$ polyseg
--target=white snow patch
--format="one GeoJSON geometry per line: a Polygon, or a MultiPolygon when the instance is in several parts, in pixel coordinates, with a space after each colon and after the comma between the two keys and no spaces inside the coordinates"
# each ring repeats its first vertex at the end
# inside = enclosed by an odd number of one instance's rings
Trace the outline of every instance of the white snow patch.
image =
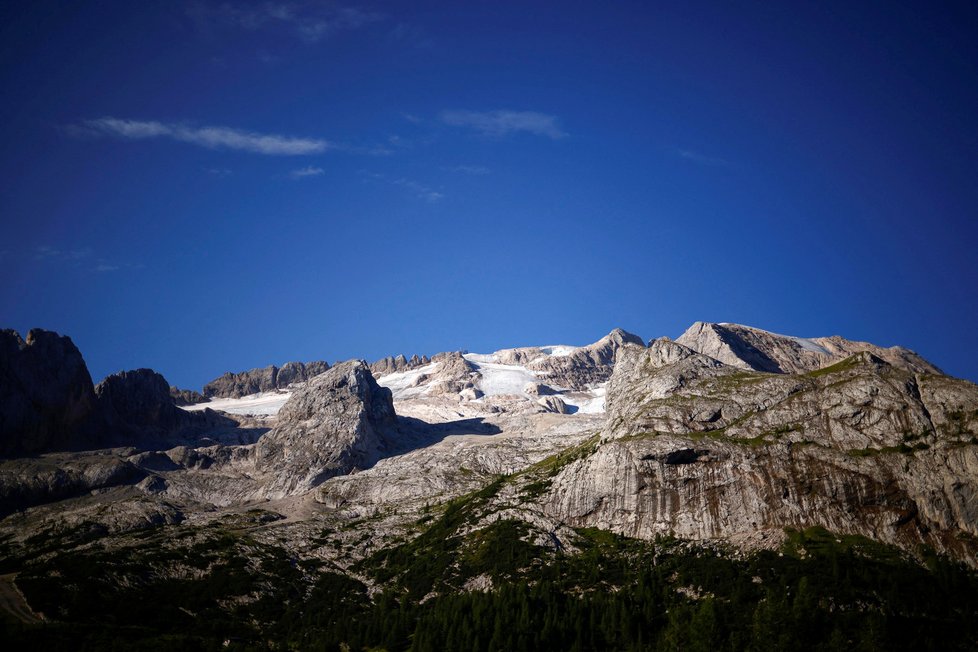
{"type": "Polygon", "coordinates": [[[564,345],[554,345],[552,346],[538,347],[542,352],[550,356],[557,357],[565,357],[570,355],[579,350],[581,347],[568,346],[564,345]]]}
{"type": "Polygon", "coordinates": [[[265,392],[238,398],[223,398],[213,399],[208,402],[180,407],[189,412],[200,411],[208,408],[232,414],[245,415],[262,415],[267,416],[276,415],[291,396],[291,392],[265,392]]]}
{"type": "Polygon", "coordinates": [[[827,355],[831,355],[830,351],[815,342],[811,339],[807,338],[792,337],[788,337],[799,345],[803,349],[809,351],[827,355]]]}
{"type": "Polygon", "coordinates": [[[607,387],[607,383],[601,383],[591,388],[585,392],[573,392],[566,394],[560,396],[566,404],[578,407],[577,414],[600,414],[605,412],[605,402],[607,387]]]}
{"type": "Polygon", "coordinates": [[[479,388],[486,396],[503,395],[517,395],[524,396],[523,388],[529,383],[540,382],[537,373],[519,365],[508,365],[497,363],[492,361],[495,356],[489,356],[477,354],[466,354],[462,356],[474,365],[482,377],[478,384],[479,388]]]}
{"type": "Polygon", "coordinates": [[[406,371],[384,375],[377,379],[377,384],[390,389],[395,400],[401,400],[419,396],[425,393],[428,387],[424,385],[415,386],[421,375],[433,373],[441,363],[434,362],[424,366],[406,371]]]}
{"type": "Polygon", "coordinates": [[[467,353],[463,354],[463,358],[474,363],[493,363],[498,362],[499,358],[498,354],[495,353],[491,354],[487,354],[467,353]]]}

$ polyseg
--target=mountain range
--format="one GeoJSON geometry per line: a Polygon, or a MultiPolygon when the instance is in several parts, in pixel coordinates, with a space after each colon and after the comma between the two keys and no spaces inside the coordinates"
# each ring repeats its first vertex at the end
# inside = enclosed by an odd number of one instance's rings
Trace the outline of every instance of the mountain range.
{"type": "MultiPolygon", "coordinates": [[[[80,353],[69,338],[45,331],[0,332],[0,563],[23,620],[94,628],[100,608],[115,628],[120,601],[192,585],[207,594],[174,604],[219,623],[210,632],[194,629],[199,640],[257,641],[270,631],[285,637],[315,635],[331,644],[417,646],[440,629],[425,629],[421,606],[503,598],[513,585],[548,586],[544,569],[597,562],[593,579],[564,585],[558,593],[587,595],[604,585],[629,596],[637,587],[608,569],[626,559],[681,559],[678,578],[712,554],[727,564],[783,564],[785,554],[805,568],[841,546],[854,569],[879,558],[929,587],[938,580],[912,569],[941,567],[959,588],[972,582],[978,563],[978,386],[949,376],[914,351],[833,337],[799,338],[734,324],[696,322],[679,337],[645,340],[619,329],[587,346],[529,346],[479,354],[462,351],[365,361],[291,363],[220,376],[197,392],[172,388],[159,373],[145,369],[117,373],[94,385],[80,353]],[[360,629],[306,620],[325,577],[330,583],[329,610],[352,614],[360,629]],[[370,618],[392,613],[385,599],[404,600],[405,638],[369,633],[370,618]],[[267,614],[301,618],[294,631],[277,631],[267,614]],[[359,596],[355,608],[332,594],[344,586],[359,596]],[[97,567],[97,575],[81,577],[78,569],[97,567]]],[[[664,579],[675,613],[695,613],[722,591],[712,576],[692,582],[664,579]]],[[[865,596],[835,594],[809,608],[833,622],[835,610],[867,609],[865,596]]],[[[186,613],[164,624],[147,625],[153,636],[177,633],[186,613]]],[[[696,628],[665,619],[654,645],[675,626],[679,636],[696,628]]],[[[951,647],[973,644],[971,630],[955,628],[951,647]]],[[[973,615],[974,602],[964,601],[948,619],[973,615]]],[[[911,609],[903,619],[926,618],[911,609]]]]}

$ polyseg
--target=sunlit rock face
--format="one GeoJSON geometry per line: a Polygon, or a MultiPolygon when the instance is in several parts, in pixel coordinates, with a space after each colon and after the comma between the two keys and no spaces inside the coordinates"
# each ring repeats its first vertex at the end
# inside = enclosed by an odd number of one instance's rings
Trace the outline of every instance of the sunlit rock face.
{"type": "Polygon", "coordinates": [[[978,534],[978,424],[978,388],[972,383],[892,365],[870,352],[862,352],[826,368],[803,374],[774,374],[743,371],[668,340],[656,340],[648,349],[627,346],[620,351],[607,396],[607,422],[601,446],[590,456],[564,468],[541,503],[544,510],[572,524],[600,527],[643,538],[665,534],[694,539],[748,540],[761,531],[820,525],[837,532],[860,534],[911,549],[922,543],[974,563],[974,536],[978,534]]]}
{"type": "Polygon", "coordinates": [[[237,373],[228,372],[204,385],[202,392],[204,397],[235,398],[287,388],[293,384],[305,382],[328,370],[330,365],[323,361],[306,362],[289,362],[280,367],[273,365],[237,373]]]}
{"type": "Polygon", "coordinates": [[[696,322],[676,340],[680,344],[725,363],[743,369],[779,373],[803,373],[831,365],[859,352],[869,352],[895,366],[912,372],[940,374],[938,368],[914,352],[899,346],[884,348],[870,343],[852,341],[838,336],[811,338],[785,336],[738,324],[696,322]]]}
{"type": "Polygon", "coordinates": [[[365,362],[349,361],[335,366],[314,379],[292,395],[278,414],[278,424],[258,441],[255,453],[256,469],[267,478],[264,491],[270,496],[280,496],[304,492],[316,486],[326,479],[374,463],[383,444],[384,433],[394,427],[396,417],[390,390],[378,386],[365,362]]]}

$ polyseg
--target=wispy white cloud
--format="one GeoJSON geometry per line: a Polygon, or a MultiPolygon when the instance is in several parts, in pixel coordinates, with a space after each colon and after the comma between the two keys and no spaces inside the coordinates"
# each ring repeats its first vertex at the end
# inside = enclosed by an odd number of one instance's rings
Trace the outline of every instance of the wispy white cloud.
{"type": "Polygon", "coordinates": [[[706,155],[692,150],[684,149],[680,149],[676,151],[680,158],[702,165],[712,166],[727,167],[732,164],[726,159],[706,155]]]}
{"type": "Polygon", "coordinates": [[[455,165],[443,168],[448,171],[465,174],[474,175],[483,175],[490,174],[491,170],[485,166],[471,165],[455,165]]]}
{"type": "Polygon", "coordinates": [[[388,183],[402,188],[408,191],[419,199],[432,203],[436,203],[444,199],[446,195],[440,191],[413,180],[401,177],[397,178],[391,178],[383,174],[375,172],[361,171],[360,174],[367,179],[388,183]]]}
{"type": "Polygon", "coordinates": [[[415,124],[419,124],[423,121],[421,117],[413,114],[405,112],[401,114],[404,119],[409,122],[415,124]]]}
{"type": "Polygon", "coordinates": [[[221,178],[229,177],[233,174],[232,170],[225,168],[208,168],[206,171],[209,175],[221,178]]]}
{"type": "Polygon", "coordinates": [[[414,46],[423,49],[429,49],[434,47],[434,41],[428,35],[423,27],[417,24],[401,22],[394,26],[390,33],[391,38],[396,41],[414,46]]]}
{"type": "Polygon", "coordinates": [[[322,175],[326,174],[323,168],[311,166],[306,167],[293,170],[288,174],[293,178],[298,179],[322,175]]]}
{"type": "Polygon", "coordinates": [[[412,180],[401,178],[393,180],[394,184],[402,187],[413,193],[419,198],[431,203],[435,203],[440,201],[446,196],[442,193],[432,189],[424,185],[412,180]]]}
{"type": "Polygon", "coordinates": [[[42,245],[34,248],[33,257],[36,260],[49,260],[80,261],[89,258],[93,255],[93,250],[89,247],[80,248],[76,249],[64,250],[48,245],[42,245]]]}
{"type": "Polygon", "coordinates": [[[34,260],[47,265],[66,265],[73,268],[86,269],[101,273],[115,271],[122,269],[140,269],[144,265],[117,262],[96,256],[95,251],[90,247],[64,249],[49,245],[40,245],[31,250],[29,256],[34,260]]]}
{"type": "Polygon", "coordinates": [[[219,126],[209,126],[197,127],[184,124],[122,119],[111,117],[83,121],[80,126],[83,130],[93,134],[110,135],[133,140],[142,140],[158,138],[166,138],[213,149],[230,149],[270,155],[304,155],[320,153],[332,147],[331,143],[323,139],[292,137],[275,134],[266,134],[219,126]]]}
{"type": "Polygon", "coordinates": [[[500,110],[484,112],[455,110],[447,110],[440,113],[440,119],[447,125],[472,128],[486,136],[501,137],[520,132],[524,132],[559,140],[568,134],[562,130],[556,116],[530,111],[522,111],[500,110]]]}
{"type": "Polygon", "coordinates": [[[350,6],[340,6],[333,2],[306,0],[297,2],[279,2],[223,3],[219,5],[193,4],[188,10],[188,15],[201,30],[209,31],[217,27],[231,27],[250,32],[265,30],[277,30],[289,33],[308,43],[315,43],[339,32],[355,30],[386,18],[383,14],[350,6]]]}

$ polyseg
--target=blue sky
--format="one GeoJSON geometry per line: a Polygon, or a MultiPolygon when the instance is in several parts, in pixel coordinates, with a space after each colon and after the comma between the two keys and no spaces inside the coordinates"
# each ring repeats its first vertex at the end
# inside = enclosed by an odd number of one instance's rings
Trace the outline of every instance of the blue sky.
{"type": "Polygon", "coordinates": [[[738,322],[800,336],[831,335],[911,347],[954,375],[978,380],[978,225],[978,15],[967,4],[835,3],[472,2],[356,3],[269,1],[256,3],[6,2],[0,10],[0,221],[0,325],[22,331],[38,326],[70,335],[83,352],[95,380],[120,369],[151,366],[177,385],[195,388],[223,372],[296,360],[352,358],[553,343],[584,344],[619,326],[643,336],[678,335],[694,320],[738,322]]]}

